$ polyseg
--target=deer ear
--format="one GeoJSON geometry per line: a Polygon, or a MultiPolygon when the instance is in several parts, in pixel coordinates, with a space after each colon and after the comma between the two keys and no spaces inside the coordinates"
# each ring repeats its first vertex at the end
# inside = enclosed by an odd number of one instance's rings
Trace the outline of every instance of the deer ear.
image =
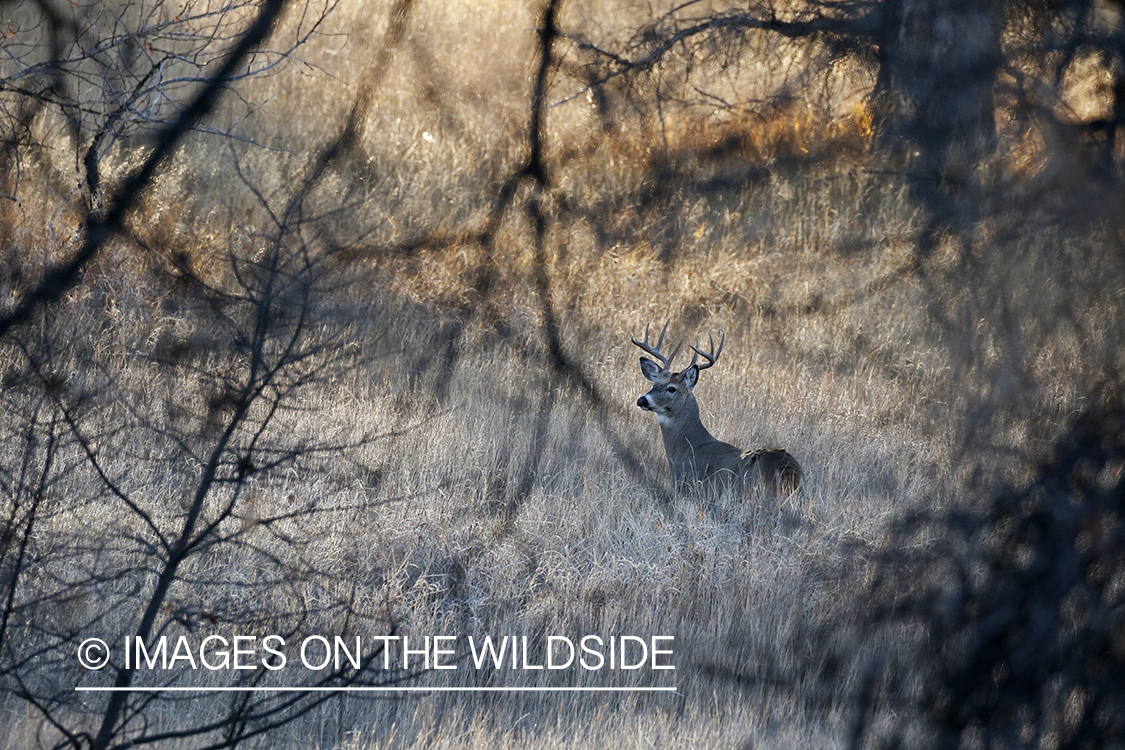
{"type": "Polygon", "coordinates": [[[691,365],[681,373],[683,384],[690,389],[693,389],[697,383],[699,374],[699,368],[695,365],[691,365]]]}
{"type": "Polygon", "coordinates": [[[656,381],[658,375],[662,372],[662,368],[653,361],[643,357],[640,357],[640,364],[643,374],[649,381],[654,382],[656,381]]]}

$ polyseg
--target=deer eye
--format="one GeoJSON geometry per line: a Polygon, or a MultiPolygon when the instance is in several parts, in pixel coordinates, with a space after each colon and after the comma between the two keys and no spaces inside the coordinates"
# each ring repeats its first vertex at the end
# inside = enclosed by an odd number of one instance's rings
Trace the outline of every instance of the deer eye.
{"type": "Polygon", "coordinates": [[[670,393],[675,393],[677,389],[675,386],[668,386],[667,388],[667,392],[670,393]]]}

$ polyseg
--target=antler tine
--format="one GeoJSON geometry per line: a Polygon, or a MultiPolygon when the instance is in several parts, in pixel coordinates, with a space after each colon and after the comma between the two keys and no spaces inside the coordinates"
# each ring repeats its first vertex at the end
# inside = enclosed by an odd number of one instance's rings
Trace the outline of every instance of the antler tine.
{"type": "Polygon", "coordinates": [[[690,366],[695,365],[699,356],[703,357],[706,361],[705,363],[697,366],[698,370],[706,369],[714,365],[717,361],[721,353],[725,340],[725,332],[722,332],[720,341],[717,351],[714,343],[712,334],[709,334],[710,352],[706,354],[695,346],[691,347],[695,353],[690,366]]]}
{"type": "Polygon", "coordinates": [[[664,370],[667,371],[671,369],[671,363],[682,346],[682,342],[676,346],[671,355],[665,356],[660,351],[664,340],[668,325],[667,321],[662,329],[657,341],[655,345],[650,344],[650,326],[646,325],[645,337],[643,342],[639,341],[635,338],[631,339],[634,344],[660,361],[664,370]]]}
{"type": "MultiPolygon", "coordinates": [[[[670,369],[671,363],[680,350],[683,342],[680,341],[667,359],[666,369],[670,369]]],[[[661,349],[665,334],[669,325],[670,321],[666,321],[663,327],[656,346],[657,351],[661,349]]]]}

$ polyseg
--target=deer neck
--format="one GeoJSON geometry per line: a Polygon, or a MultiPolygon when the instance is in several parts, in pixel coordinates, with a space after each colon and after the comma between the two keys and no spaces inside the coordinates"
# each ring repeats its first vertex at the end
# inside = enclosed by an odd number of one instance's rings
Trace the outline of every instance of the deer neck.
{"type": "Polygon", "coordinates": [[[678,466],[691,463],[692,458],[703,446],[717,441],[701,423],[698,404],[693,395],[673,417],[658,417],[667,454],[675,473],[678,466]]]}

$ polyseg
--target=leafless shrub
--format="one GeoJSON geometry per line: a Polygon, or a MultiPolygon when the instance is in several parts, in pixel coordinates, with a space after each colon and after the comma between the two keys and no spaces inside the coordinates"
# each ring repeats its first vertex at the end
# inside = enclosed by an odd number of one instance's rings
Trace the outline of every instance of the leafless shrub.
{"type": "Polygon", "coordinates": [[[983,505],[963,505],[948,513],[913,515],[897,523],[893,546],[876,586],[875,622],[893,622],[918,635],[918,650],[907,650],[895,671],[917,670],[916,705],[901,704],[902,692],[892,698],[904,719],[875,746],[893,747],[912,736],[907,746],[946,748],[1113,747],[1125,739],[1122,644],[1125,580],[1123,523],[1125,428],[1120,404],[1111,399],[1082,413],[1028,486],[1006,488],[983,505]]]}

